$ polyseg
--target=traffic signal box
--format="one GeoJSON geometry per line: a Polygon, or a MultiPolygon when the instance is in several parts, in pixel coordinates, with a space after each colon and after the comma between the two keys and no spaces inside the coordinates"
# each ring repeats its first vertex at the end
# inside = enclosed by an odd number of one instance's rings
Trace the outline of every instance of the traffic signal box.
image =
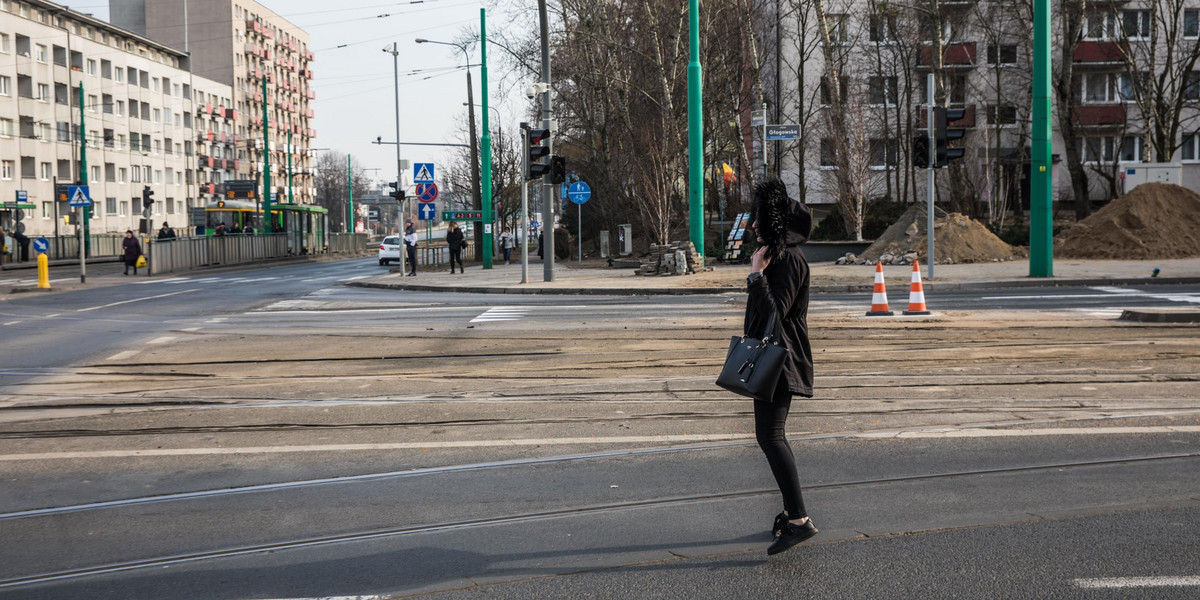
{"type": "MultiPolygon", "coordinates": [[[[949,166],[950,162],[964,156],[964,148],[950,148],[950,141],[962,139],[965,134],[965,129],[959,128],[950,128],[949,123],[963,119],[966,113],[965,109],[948,109],[944,107],[934,107],[933,111],[934,127],[933,137],[934,149],[934,168],[941,168],[949,166]]],[[[930,168],[929,160],[930,140],[927,135],[923,134],[913,137],[912,154],[912,163],[915,168],[930,168]]]]}
{"type": "Polygon", "coordinates": [[[394,198],[398,201],[403,201],[406,197],[406,191],[396,182],[390,182],[389,186],[394,190],[388,194],[388,195],[394,198]]]}
{"type": "Polygon", "coordinates": [[[566,179],[566,159],[562,156],[553,156],[551,159],[550,180],[552,184],[557,185],[563,184],[566,179]]]}
{"type": "Polygon", "coordinates": [[[551,172],[552,165],[540,162],[550,154],[550,148],[542,143],[548,141],[550,134],[550,129],[525,129],[527,145],[527,170],[525,177],[527,181],[539,179],[551,172]]]}
{"type": "Polygon", "coordinates": [[[148,186],[144,186],[142,193],[142,200],[144,209],[149,209],[153,205],[154,201],[153,197],[154,193],[152,189],[148,186]]]}

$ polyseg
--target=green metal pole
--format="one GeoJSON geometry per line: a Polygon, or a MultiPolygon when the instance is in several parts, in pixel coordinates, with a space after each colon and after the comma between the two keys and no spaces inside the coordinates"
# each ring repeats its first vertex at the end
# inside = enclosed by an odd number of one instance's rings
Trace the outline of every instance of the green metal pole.
{"type": "Polygon", "coordinates": [[[262,200],[264,224],[264,232],[273,234],[273,225],[271,217],[271,191],[269,121],[268,108],[268,99],[265,73],[262,79],[262,87],[263,99],[262,104],[264,149],[263,150],[263,183],[262,200]]]}
{"type": "Polygon", "coordinates": [[[348,229],[347,233],[355,233],[354,220],[353,196],[352,179],[351,156],[349,153],[347,156],[347,178],[348,200],[348,210],[347,219],[345,225],[348,229]]]}
{"type": "Polygon", "coordinates": [[[699,59],[699,0],[689,0],[689,37],[690,57],[688,67],[688,123],[689,183],[688,187],[689,201],[689,224],[690,238],[696,249],[703,257],[705,250],[703,224],[703,211],[704,207],[703,190],[702,74],[699,59]]]}
{"type": "MultiPolygon", "coordinates": [[[[86,130],[85,123],[84,86],[81,81],[79,88],[80,124],[79,128],[80,146],[80,170],[79,175],[80,185],[88,186],[88,173],[86,153],[86,130]]],[[[84,245],[80,248],[84,256],[90,256],[90,229],[91,207],[87,206],[82,209],[83,219],[83,237],[84,245]]]]}
{"type": "Polygon", "coordinates": [[[492,168],[489,121],[489,97],[486,50],[487,45],[486,30],[486,17],[484,8],[480,8],[481,36],[481,79],[483,112],[482,119],[482,135],[480,141],[483,167],[481,184],[482,190],[482,205],[484,219],[483,248],[483,269],[491,269],[493,262],[493,234],[491,230],[493,226],[492,185],[492,168]]]}
{"type": "Polygon", "coordinates": [[[1052,185],[1051,98],[1050,94],[1051,84],[1050,56],[1051,52],[1050,25],[1051,0],[1034,0],[1033,69],[1032,153],[1029,273],[1031,277],[1053,277],[1052,202],[1052,185]]]}
{"type": "Polygon", "coordinates": [[[294,204],[292,185],[293,185],[292,162],[292,132],[289,128],[288,135],[288,147],[287,158],[288,180],[288,204],[294,204]]]}

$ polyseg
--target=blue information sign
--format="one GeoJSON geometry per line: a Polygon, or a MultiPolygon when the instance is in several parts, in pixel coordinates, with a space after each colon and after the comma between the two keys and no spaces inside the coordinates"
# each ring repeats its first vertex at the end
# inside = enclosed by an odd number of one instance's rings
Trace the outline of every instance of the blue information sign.
{"type": "Polygon", "coordinates": [[[591,195],[590,186],[584,182],[580,181],[571,184],[567,193],[568,196],[572,202],[578,205],[582,205],[588,201],[591,195]]]}
{"type": "Polygon", "coordinates": [[[434,163],[414,163],[414,168],[413,183],[425,183],[430,184],[434,183],[435,177],[435,167],[434,163]]]}
{"type": "Polygon", "coordinates": [[[421,203],[418,207],[418,212],[419,220],[435,220],[436,216],[436,204],[432,203],[421,203]]]}
{"type": "Polygon", "coordinates": [[[35,252],[40,254],[48,251],[49,247],[49,243],[47,239],[43,237],[39,237],[34,240],[32,245],[35,252]]]}

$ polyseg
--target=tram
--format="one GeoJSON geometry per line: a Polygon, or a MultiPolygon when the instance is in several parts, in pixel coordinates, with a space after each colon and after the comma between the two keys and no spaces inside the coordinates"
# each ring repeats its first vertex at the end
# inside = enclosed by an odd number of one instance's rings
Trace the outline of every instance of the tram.
{"type": "Polygon", "coordinates": [[[323,253],[328,247],[328,209],[319,206],[288,204],[271,204],[269,231],[263,222],[261,209],[253,202],[242,200],[216,200],[205,205],[206,218],[205,235],[213,236],[219,223],[225,225],[227,235],[233,235],[250,230],[257,234],[272,233],[287,235],[288,253],[297,254],[323,253]]]}

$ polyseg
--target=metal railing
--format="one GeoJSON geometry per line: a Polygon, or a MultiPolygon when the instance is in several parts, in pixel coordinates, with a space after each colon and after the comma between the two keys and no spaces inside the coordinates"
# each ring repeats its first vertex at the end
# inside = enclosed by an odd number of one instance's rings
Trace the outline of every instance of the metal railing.
{"type": "MultiPolygon", "coordinates": [[[[284,258],[298,255],[288,249],[288,234],[253,235],[237,235],[179,238],[161,241],[151,240],[145,251],[151,275],[191,270],[199,267],[238,264],[284,258]]],[[[352,255],[365,253],[367,249],[367,234],[330,234],[327,248],[323,253],[352,255]]]]}
{"type": "Polygon", "coordinates": [[[355,254],[368,252],[369,248],[368,234],[362,233],[331,233],[329,236],[327,250],[329,253],[340,254],[355,254]]]}

